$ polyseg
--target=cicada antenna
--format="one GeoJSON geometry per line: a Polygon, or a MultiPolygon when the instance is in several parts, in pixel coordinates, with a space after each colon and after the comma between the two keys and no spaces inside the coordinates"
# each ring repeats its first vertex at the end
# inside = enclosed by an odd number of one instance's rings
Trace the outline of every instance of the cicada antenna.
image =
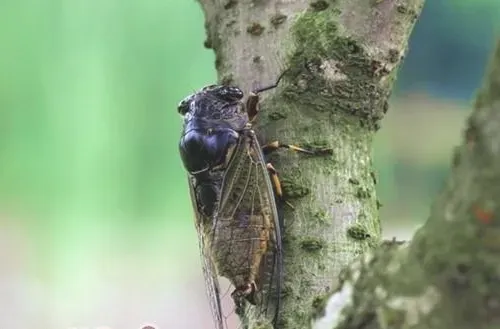
{"type": "Polygon", "coordinates": [[[276,88],[279,84],[284,75],[288,72],[288,70],[284,70],[279,76],[274,84],[263,87],[253,90],[253,93],[256,94],[262,93],[262,92],[270,90],[276,88]]]}

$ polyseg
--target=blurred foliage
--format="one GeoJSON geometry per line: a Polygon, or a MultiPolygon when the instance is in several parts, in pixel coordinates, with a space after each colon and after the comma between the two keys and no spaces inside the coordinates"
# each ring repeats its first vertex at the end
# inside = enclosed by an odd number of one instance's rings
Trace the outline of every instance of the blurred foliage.
{"type": "MultiPolygon", "coordinates": [[[[480,11],[487,17],[491,17],[495,18],[500,16],[497,15],[500,14],[500,3],[495,0],[458,0],[450,4],[454,5],[459,8],[463,8],[465,10],[480,11]]],[[[498,24],[498,21],[494,22],[498,24]]]]}
{"type": "MultiPolygon", "coordinates": [[[[156,275],[163,273],[162,282],[185,271],[167,271],[169,263],[185,266],[198,262],[187,188],[177,152],[180,123],[175,104],[186,92],[214,80],[213,54],[202,49],[204,37],[202,12],[195,2],[143,1],[25,1],[3,0],[0,4],[0,39],[2,46],[0,57],[0,164],[0,228],[7,230],[20,230],[27,239],[17,240],[18,248],[28,245],[30,251],[19,261],[28,267],[32,277],[44,280],[50,297],[45,305],[52,305],[49,314],[64,318],[69,313],[76,322],[97,300],[88,290],[106,291],[109,273],[125,269],[128,274],[146,268],[141,279],[152,284],[156,275]],[[191,257],[179,252],[179,245],[191,257]]],[[[1,257],[0,283],[9,272],[8,262],[1,257]]],[[[0,327],[13,327],[4,323],[9,320],[0,315],[0,327]]],[[[1,302],[14,297],[2,294],[1,302]]],[[[36,313],[44,309],[38,304],[36,313]]]]}
{"type": "MultiPolygon", "coordinates": [[[[176,112],[176,103],[188,93],[215,80],[214,54],[202,46],[205,37],[202,12],[195,1],[122,0],[118,1],[2,0],[0,4],[0,176],[0,228],[13,240],[1,249],[0,283],[13,267],[50,283],[48,297],[33,307],[39,314],[59,314],[62,324],[84,318],[94,309],[102,313],[110,309],[98,303],[88,289],[105,296],[113,283],[126,287],[137,278],[167,289],[179,289],[164,277],[181,277],[198,261],[188,193],[177,150],[181,122],[176,112]],[[6,261],[15,256],[19,264],[6,261]]],[[[375,160],[380,175],[379,196],[383,204],[381,215],[386,227],[409,228],[424,220],[431,200],[446,176],[452,144],[458,143],[469,101],[480,81],[498,23],[499,1],[428,1],[411,39],[409,52],[402,69],[390,110],[376,141],[375,160]]],[[[10,295],[1,295],[0,305],[10,305],[10,295]]],[[[18,328],[7,324],[0,315],[0,327],[18,328]]],[[[127,296],[116,292],[117,301],[127,296]]]]}
{"type": "Polygon", "coordinates": [[[500,2],[495,0],[471,1],[442,0],[438,1],[426,1],[421,17],[415,27],[410,42],[410,47],[398,80],[396,90],[400,93],[407,93],[417,90],[439,98],[443,97],[464,100],[469,100],[473,95],[482,78],[485,64],[493,47],[495,37],[499,37],[500,25],[500,2]]]}
{"type": "Polygon", "coordinates": [[[465,120],[471,109],[467,104],[432,98],[426,95],[413,94],[398,97],[391,102],[389,111],[382,124],[382,128],[376,136],[374,150],[374,161],[379,173],[378,197],[384,205],[381,210],[381,215],[385,228],[396,226],[401,229],[405,227],[412,227],[424,221],[433,198],[440,188],[446,177],[450,163],[452,147],[460,142],[461,135],[465,120]]]}

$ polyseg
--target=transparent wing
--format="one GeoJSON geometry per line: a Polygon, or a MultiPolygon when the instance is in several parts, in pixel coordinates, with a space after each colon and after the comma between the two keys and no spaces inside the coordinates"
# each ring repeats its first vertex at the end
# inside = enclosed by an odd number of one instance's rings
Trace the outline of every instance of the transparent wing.
{"type": "Polygon", "coordinates": [[[195,224],[198,235],[198,239],[200,251],[201,261],[207,297],[209,301],[215,326],[216,329],[227,329],[223,323],[222,310],[220,296],[220,287],[218,282],[216,269],[211,256],[210,245],[207,239],[206,230],[204,224],[209,222],[210,219],[199,213],[196,199],[194,191],[194,186],[191,178],[188,176],[188,183],[195,216],[195,224]]]}
{"type": "MultiPolygon", "coordinates": [[[[223,323],[232,314],[244,315],[245,318],[265,317],[276,322],[279,316],[282,274],[282,256],[280,220],[276,205],[275,197],[266,165],[260,146],[252,130],[245,130],[242,134],[239,145],[235,149],[230,162],[225,171],[220,197],[219,207],[211,235],[210,240],[214,247],[214,260],[219,274],[229,279],[233,285],[233,289],[247,286],[251,283],[255,284],[255,292],[246,297],[243,304],[234,303],[231,309],[222,311],[223,323]]],[[[246,325],[242,324],[240,328],[246,325]]]]}

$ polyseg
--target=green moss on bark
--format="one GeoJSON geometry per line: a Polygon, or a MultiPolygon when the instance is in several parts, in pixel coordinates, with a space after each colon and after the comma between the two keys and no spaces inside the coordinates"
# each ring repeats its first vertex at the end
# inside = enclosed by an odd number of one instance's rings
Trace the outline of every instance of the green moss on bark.
{"type": "Polygon", "coordinates": [[[360,183],[359,180],[358,180],[354,178],[349,178],[349,180],[348,180],[350,184],[357,185],[361,184],[360,183]]]}
{"type": "Polygon", "coordinates": [[[328,298],[332,295],[330,294],[325,294],[318,296],[314,297],[312,304],[312,310],[311,315],[313,320],[314,319],[324,316],[325,312],[325,308],[327,304],[328,300],[328,298]]]}
{"type": "Polygon", "coordinates": [[[319,222],[320,224],[324,224],[328,222],[328,215],[326,211],[322,209],[318,210],[316,210],[312,212],[310,217],[315,220],[319,222]]]}
{"type": "Polygon", "coordinates": [[[271,17],[270,21],[272,25],[276,28],[280,25],[284,23],[287,18],[287,16],[281,13],[279,13],[271,17]]]}
{"type": "Polygon", "coordinates": [[[329,7],[329,3],[327,1],[323,0],[317,0],[319,1],[314,1],[310,3],[310,7],[315,11],[321,11],[325,10],[329,7]]]}
{"type": "Polygon", "coordinates": [[[283,93],[291,101],[307,106],[313,110],[321,112],[335,112],[342,111],[359,119],[363,125],[378,130],[378,122],[384,115],[384,105],[380,102],[385,102],[388,91],[386,87],[380,84],[380,77],[387,73],[379,68],[381,64],[370,58],[362,44],[358,41],[348,36],[338,22],[339,9],[331,5],[323,11],[307,11],[298,18],[293,27],[293,36],[296,49],[289,59],[290,70],[287,74],[294,83],[287,86],[283,93]],[[322,31],[321,35],[316,31],[322,31]]]}
{"type": "Polygon", "coordinates": [[[274,111],[269,113],[268,116],[269,119],[274,121],[282,119],[284,119],[288,116],[285,113],[281,112],[274,111]]]}
{"type": "Polygon", "coordinates": [[[366,189],[361,187],[357,189],[356,193],[356,197],[360,199],[366,199],[371,197],[370,191],[369,191],[366,189]]]}
{"type": "Polygon", "coordinates": [[[246,32],[253,36],[259,36],[264,32],[265,28],[260,24],[256,22],[253,23],[247,27],[247,28],[246,32]]]}
{"type": "Polygon", "coordinates": [[[309,253],[315,253],[319,251],[325,247],[326,246],[326,242],[321,239],[314,237],[305,237],[300,243],[300,245],[301,249],[309,253]]]}
{"type": "Polygon", "coordinates": [[[366,228],[360,225],[354,225],[347,229],[347,235],[351,238],[355,240],[365,240],[371,237],[366,228]]]}
{"type": "Polygon", "coordinates": [[[271,324],[267,324],[257,323],[258,324],[254,325],[253,329],[273,329],[273,326],[271,324]]]}
{"type": "Polygon", "coordinates": [[[281,179],[281,183],[283,191],[284,197],[288,199],[300,198],[305,196],[309,194],[310,192],[310,188],[309,188],[301,183],[300,183],[298,178],[296,177],[288,176],[286,177],[281,179]]]}
{"type": "Polygon", "coordinates": [[[238,1],[234,0],[230,0],[226,2],[223,7],[224,7],[225,10],[227,10],[231,9],[237,5],[238,3],[238,1]]]}

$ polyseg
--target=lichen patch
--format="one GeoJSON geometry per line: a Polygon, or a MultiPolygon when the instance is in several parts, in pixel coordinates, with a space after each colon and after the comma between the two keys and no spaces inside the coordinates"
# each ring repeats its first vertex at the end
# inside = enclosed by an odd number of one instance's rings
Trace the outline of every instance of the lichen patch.
{"type": "Polygon", "coordinates": [[[324,78],[329,81],[332,82],[344,81],[348,79],[348,76],[342,72],[341,71],[337,66],[339,62],[336,60],[331,59],[329,60],[324,60],[320,66],[321,71],[324,78]]]}
{"type": "Polygon", "coordinates": [[[346,308],[352,305],[353,301],[353,294],[354,288],[349,282],[345,282],[340,290],[332,295],[328,300],[325,309],[324,316],[312,322],[312,329],[331,329],[336,327],[340,323],[344,320],[343,311],[346,308]]]}

